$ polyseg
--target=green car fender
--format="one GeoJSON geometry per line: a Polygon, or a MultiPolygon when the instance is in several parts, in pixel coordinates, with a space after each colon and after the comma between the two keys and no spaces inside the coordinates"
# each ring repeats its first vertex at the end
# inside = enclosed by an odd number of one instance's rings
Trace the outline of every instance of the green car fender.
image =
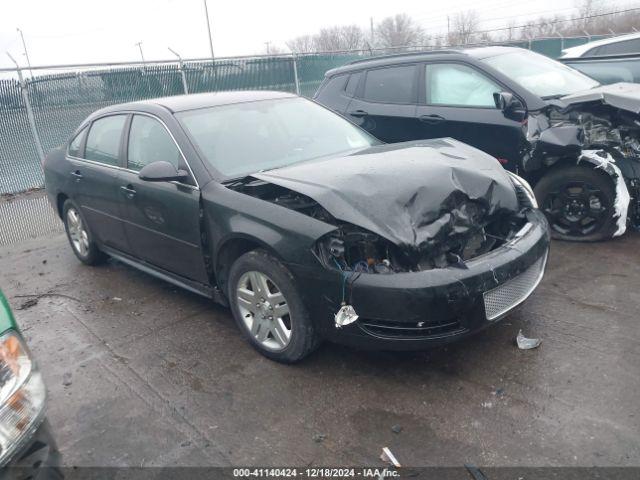
{"type": "Polygon", "coordinates": [[[0,335],[11,329],[17,331],[18,331],[17,325],[15,321],[14,317],[4,294],[0,290],[0,335]]]}

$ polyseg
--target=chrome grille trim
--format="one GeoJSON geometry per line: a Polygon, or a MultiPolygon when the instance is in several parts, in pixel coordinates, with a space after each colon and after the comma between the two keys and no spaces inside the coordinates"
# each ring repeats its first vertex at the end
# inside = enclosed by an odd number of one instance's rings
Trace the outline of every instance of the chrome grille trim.
{"type": "Polygon", "coordinates": [[[540,282],[543,276],[547,259],[548,252],[526,270],[517,276],[508,280],[504,283],[488,291],[483,294],[486,318],[490,321],[494,320],[502,316],[520,304],[530,296],[540,282]]]}

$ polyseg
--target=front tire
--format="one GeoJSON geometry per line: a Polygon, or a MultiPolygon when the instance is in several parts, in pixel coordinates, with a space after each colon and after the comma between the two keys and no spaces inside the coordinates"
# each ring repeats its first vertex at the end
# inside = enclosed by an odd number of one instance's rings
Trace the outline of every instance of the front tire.
{"type": "Polygon", "coordinates": [[[244,254],[235,261],[230,269],[228,287],[228,298],[234,318],[238,326],[253,347],[266,357],[282,363],[294,363],[300,361],[314,350],[318,343],[318,338],[310,318],[296,287],[293,276],[283,264],[263,250],[256,250],[244,254]]]}
{"type": "Polygon", "coordinates": [[[63,209],[63,220],[68,239],[74,253],[81,262],[87,265],[95,265],[104,262],[108,256],[99,250],[85,221],[78,207],[69,198],[64,202],[63,209]]]}
{"type": "Polygon", "coordinates": [[[551,230],[552,237],[556,239],[583,242],[594,242],[611,238],[617,229],[617,220],[614,216],[615,212],[614,205],[616,196],[615,185],[611,178],[606,174],[585,166],[573,166],[553,169],[548,173],[536,184],[534,191],[541,209],[548,219],[551,230]]]}

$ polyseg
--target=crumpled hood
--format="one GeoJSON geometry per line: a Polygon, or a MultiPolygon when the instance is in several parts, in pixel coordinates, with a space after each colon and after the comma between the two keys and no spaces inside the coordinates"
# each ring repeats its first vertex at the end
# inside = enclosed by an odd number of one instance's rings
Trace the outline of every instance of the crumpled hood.
{"type": "Polygon", "coordinates": [[[588,102],[599,101],[607,105],[634,113],[640,114],[640,84],[634,83],[626,83],[622,82],[617,84],[603,85],[587,90],[575,93],[562,97],[560,100],[568,106],[588,102]]]}
{"type": "Polygon", "coordinates": [[[347,156],[307,162],[252,175],[261,180],[284,187],[312,198],[337,219],[362,227],[400,245],[422,248],[446,239],[452,235],[462,235],[471,230],[478,230],[485,218],[499,212],[518,211],[518,202],[514,188],[507,174],[495,158],[463,143],[448,138],[372,147],[347,156]]]}

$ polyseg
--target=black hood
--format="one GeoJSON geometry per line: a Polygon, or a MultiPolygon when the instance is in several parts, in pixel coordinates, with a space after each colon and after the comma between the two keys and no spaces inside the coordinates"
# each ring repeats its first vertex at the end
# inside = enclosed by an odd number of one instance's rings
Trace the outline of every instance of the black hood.
{"type": "Polygon", "coordinates": [[[615,83],[617,84],[603,85],[587,90],[575,93],[562,97],[561,100],[567,106],[590,102],[600,102],[607,105],[634,113],[640,114],[640,84],[632,83],[615,83]]]}
{"type": "Polygon", "coordinates": [[[372,147],[350,155],[302,163],[253,175],[260,180],[281,186],[312,198],[337,219],[362,227],[400,245],[420,247],[445,239],[451,235],[463,235],[467,230],[475,229],[491,216],[497,213],[518,211],[518,202],[514,188],[506,172],[495,158],[463,143],[449,138],[372,147]]]}

